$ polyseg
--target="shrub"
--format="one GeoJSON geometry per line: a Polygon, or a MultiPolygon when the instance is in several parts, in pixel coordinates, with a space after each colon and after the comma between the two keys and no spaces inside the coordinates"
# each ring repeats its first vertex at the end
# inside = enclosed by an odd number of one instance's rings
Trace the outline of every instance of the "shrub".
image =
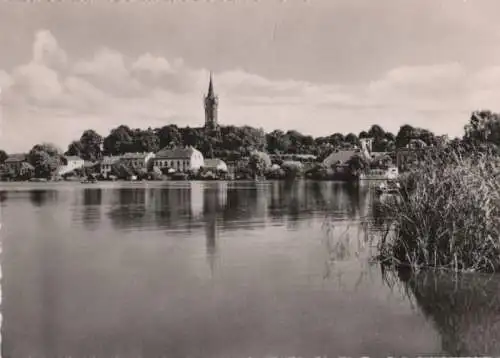
{"type": "Polygon", "coordinates": [[[390,235],[385,235],[379,243],[382,258],[396,264],[402,264],[414,267],[434,267],[454,270],[493,271],[500,270],[500,185],[497,174],[498,158],[476,152],[462,157],[459,151],[429,152],[419,167],[411,171],[404,181],[401,196],[383,206],[390,219],[388,226],[392,229],[390,235]]]}

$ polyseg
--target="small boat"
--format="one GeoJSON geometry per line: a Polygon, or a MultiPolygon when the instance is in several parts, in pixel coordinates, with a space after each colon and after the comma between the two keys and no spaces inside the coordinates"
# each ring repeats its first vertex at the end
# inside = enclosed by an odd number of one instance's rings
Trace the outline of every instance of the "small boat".
{"type": "Polygon", "coordinates": [[[392,181],[383,182],[376,187],[376,191],[378,195],[385,194],[394,194],[399,192],[400,188],[400,184],[396,181],[390,180],[392,181]]]}

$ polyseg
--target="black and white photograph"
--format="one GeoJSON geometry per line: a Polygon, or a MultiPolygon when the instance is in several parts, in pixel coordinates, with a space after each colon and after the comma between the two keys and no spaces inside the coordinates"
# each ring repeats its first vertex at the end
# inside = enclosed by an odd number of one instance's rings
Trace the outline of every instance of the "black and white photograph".
{"type": "Polygon", "coordinates": [[[0,358],[242,358],[483,357],[500,355],[500,116],[500,0],[4,0],[0,2],[0,358]]]}

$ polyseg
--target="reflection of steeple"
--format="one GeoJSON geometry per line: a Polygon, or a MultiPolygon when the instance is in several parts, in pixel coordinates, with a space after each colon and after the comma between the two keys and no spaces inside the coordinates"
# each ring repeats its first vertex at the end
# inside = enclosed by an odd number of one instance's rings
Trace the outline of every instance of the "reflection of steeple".
{"type": "Polygon", "coordinates": [[[215,216],[211,216],[213,217],[208,218],[205,224],[206,244],[206,248],[207,260],[210,267],[211,272],[212,276],[214,274],[217,254],[217,244],[218,234],[217,221],[215,216]]]}
{"type": "Polygon", "coordinates": [[[219,236],[219,230],[217,222],[219,216],[221,216],[227,203],[227,183],[221,183],[223,182],[205,186],[203,193],[204,200],[203,201],[203,210],[205,222],[206,248],[207,260],[213,275],[218,253],[217,241],[219,236]]]}

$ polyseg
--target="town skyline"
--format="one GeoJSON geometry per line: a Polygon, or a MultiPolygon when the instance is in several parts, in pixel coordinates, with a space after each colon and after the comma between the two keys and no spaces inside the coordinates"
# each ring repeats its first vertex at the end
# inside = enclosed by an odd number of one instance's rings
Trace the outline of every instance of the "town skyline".
{"type": "Polygon", "coordinates": [[[211,69],[221,103],[218,116],[220,125],[261,127],[267,132],[277,129],[294,130],[316,137],[339,133],[358,133],[376,124],[393,133],[403,124],[429,129],[438,135],[460,136],[473,110],[495,109],[496,99],[500,93],[500,54],[493,45],[500,35],[500,27],[485,20],[500,7],[494,1],[460,2],[453,1],[415,2],[402,5],[390,0],[379,1],[376,7],[365,1],[344,2],[308,1],[240,3],[152,4],[111,4],[98,1],[91,7],[66,3],[54,4],[0,4],[0,45],[9,51],[0,60],[0,86],[2,90],[2,107],[1,140],[3,149],[13,152],[24,151],[39,142],[51,142],[63,148],[88,128],[104,135],[121,124],[136,128],[160,127],[167,125],[202,127],[204,122],[203,100],[211,69]],[[404,25],[407,21],[426,23],[425,27],[404,25]],[[349,20],[363,20],[362,26],[353,26],[349,20]],[[18,41],[5,35],[17,31],[18,41]],[[475,54],[487,51],[488,56],[481,58],[475,54]]]}

